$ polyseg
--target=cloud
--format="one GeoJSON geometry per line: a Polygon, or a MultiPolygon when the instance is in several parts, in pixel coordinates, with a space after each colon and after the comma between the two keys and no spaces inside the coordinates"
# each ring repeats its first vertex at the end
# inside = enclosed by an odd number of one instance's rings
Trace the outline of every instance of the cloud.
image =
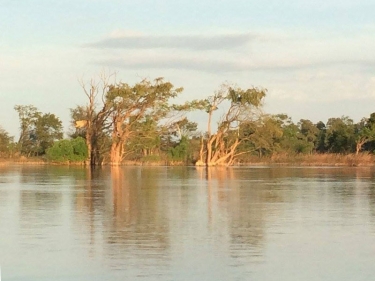
{"type": "Polygon", "coordinates": [[[109,48],[114,49],[186,49],[203,51],[204,50],[220,50],[231,49],[244,46],[257,37],[256,35],[246,34],[230,34],[206,36],[202,35],[186,35],[164,36],[127,35],[119,37],[117,33],[116,36],[104,39],[93,43],[85,44],[84,47],[103,49],[109,48]]]}
{"type": "Polygon", "coordinates": [[[338,68],[341,72],[346,70],[352,72],[354,68],[359,69],[363,72],[373,72],[375,68],[375,60],[368,61],[366,60],[349,60],[313,61],[303,61],[299,60],[287,62],[283,61],[253,61],[255,60],[232,57],[223,58],[217,57],[186,55],[182,56],[164,55],[157,55],[153,56],[139,56],[104,59],[93,63],[106,67],[110,67],[128,69],[165,69],[188,70],[200,71],[212,73],[219,73],[253,71],[282,72],[295,72],[309,70],[327,69],[328,72],[338,68]]]}

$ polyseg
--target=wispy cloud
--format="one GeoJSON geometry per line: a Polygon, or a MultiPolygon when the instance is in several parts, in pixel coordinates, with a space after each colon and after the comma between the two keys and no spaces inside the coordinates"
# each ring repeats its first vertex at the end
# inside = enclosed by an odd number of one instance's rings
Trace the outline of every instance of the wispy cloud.
{"type": "Polygon", "coordinates": [[[251,33],[234,34],[226,33],[219,35],[206,36],[201,34],[193,35],[177,35],[165,36],[147,35],[135,32],[116,30],[106,39],[84,45],[93,53],[91,63],[103,66],[126,69],[161,69],[192,70],[213,73],[243,72],[244,71],[291,72],[307,70],[328,69],[336,68],[361,70],[363,72],[372,72],[375,67],[375,59],[372,50],[375,45],[375,41],[365,31],[357,36],[355,40],[338,35],[332,39],[325,34],[305,37],[299,33],[294,35],[288,33],[283,35],[267,32],[263,34],[251,33]],[[366,46],[360,43],[366,40],[366,46]]]}
{"type": "Polygon", "coordinates": [[[201,59],[195,58],[185,58],[163,57],[164,58],[145,59],[141,60],[119,59],[114,59],[104,60],[97,63],[101,65],[113,67],[117,68],[134,69],[170,69],[191,70],[195,70],[207,72],[217,73],[238,71],[240,70],[244,70],[248,67],[245,65],[241,65],[241,63],[236,61],[224,60],[201,59]]]}
{"type": "Polygon", "coordinates": [[[96,48],[103,49],[107,48],[116,49],[178,49],[203,50],[216,50],[231,49],[243,46],[256,39],[257,35],[247,34],[225,34],[223,35],[214,35],[210,36],[198,35],[187,35],[165,36],[130,35],[119,37],[119,36],[107,38],[96,42],[85,44],[84,47],[96,48]]]}

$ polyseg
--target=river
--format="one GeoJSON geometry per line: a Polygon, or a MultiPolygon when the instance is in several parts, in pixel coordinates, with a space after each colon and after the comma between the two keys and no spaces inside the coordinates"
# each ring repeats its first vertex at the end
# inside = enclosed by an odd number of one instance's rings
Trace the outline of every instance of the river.
{"type": "Polygon", "coordinates": [[[36,166],[15,166],[0,167],[0,262],[2,281],[26,281],[165,280],[175,281],[184,280],[264,280],[309,281],[313,280],[364,281],[375,280],[375,172],[374,168],[302,167],[247,167],[219,168],[171,167],[108,167],[92,170],[80,167],[36,166]]]}

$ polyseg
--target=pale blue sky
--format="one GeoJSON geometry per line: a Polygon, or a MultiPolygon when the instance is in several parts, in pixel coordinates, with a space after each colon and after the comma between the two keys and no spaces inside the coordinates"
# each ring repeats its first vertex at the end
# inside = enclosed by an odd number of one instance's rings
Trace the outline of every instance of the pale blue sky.
{"type": "Polygon", "coordinates": [[[104,68],[118,71],[118,78],[125,82],[133,83],[144,77],[154,78],[162,76],[177,86],[183,86],[185,90],[181,100],[201,98],[210,94],[224,81],[236,82],[242,87],[257,86],[269,89],[264,111],[271,113],[288,113],[296,122],[302,118],[326,122],[329,117],[338,117],[345,114],[357,120],[375,111],[375,0],[309,1],[305,0],[267,1],[207,1],[149,1],[49,0],[10,1],[0,0],[0,96],[1,102],[0,125],[13,135],[18,135],[18,118],[13,108],[15,104],[33,104],[42,111],[55,113],[63,120],[67,132],[70,107],[87,102],[78,82],[81,77],[89,79],[104,68]]]}

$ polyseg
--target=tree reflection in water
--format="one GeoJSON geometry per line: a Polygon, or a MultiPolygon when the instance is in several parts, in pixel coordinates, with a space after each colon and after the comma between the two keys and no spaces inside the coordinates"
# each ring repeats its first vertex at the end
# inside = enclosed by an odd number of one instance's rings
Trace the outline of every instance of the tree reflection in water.
{"type": "MultiPolygon", "coordinates": [[[[224,215],[227,219],[228,229],[230,237],[230,254],[238,261],[239,257],[252,260],[260,258],[262,254],[264,245],[265,231],[267,220],[275,216],[275,209],[268,205],[278,203],[283,201],[281,194],[278,190],[273,190],[263,183],[249,179],[244,179],[243,170],[230,167],[210,167],[208,168],[196,168],[201,179],[205,179],[207,184],[208,216],[211,224],[216,224],[220,217],[224,215]]],[[[222,223],[221,227],[226,227],[222,223]]]]}
{"type": "Polygon", "coordinates": [[[146,264],[148,260],[151,264],[153,259],[157,259],[160,266],[160,259],[163,259],[166,255],[165,251],[169,248],[169,244],[168,233],[169,235],[168,223],[164,212],[166,208],[160,205],[159,190],[160,170],[156,169],[122,168],[114,165],[111,169],[111,180],[113,207],[112,216],[108,219],[109,223],[103,237],[106,241],[105,250],[112,258],[117,258],[123,262],[125,254],[129,259],[145,259],[146,264]]]}

